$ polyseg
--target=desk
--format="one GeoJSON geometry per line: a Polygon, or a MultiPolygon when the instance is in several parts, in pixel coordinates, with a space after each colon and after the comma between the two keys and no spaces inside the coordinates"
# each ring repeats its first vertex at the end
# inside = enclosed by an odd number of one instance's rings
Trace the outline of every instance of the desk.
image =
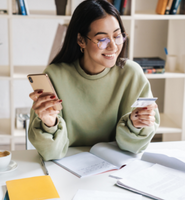
{"type": "MultiPolygon", "coordinates": [[[[52,162],[48,161],[50,162],[45,162],[50,175],[60,196],[64,200],[72,200],[76,193],[78,189],[91,190],[96,190],[126,193],[130,192],[120,188],[114,185],[116,183],[116,179],[107,176],[113,172],[108,172],[100,175],[96,175],[80,179],[52,162]]],[[[45,175],[42,169],[37,151],[35,150],[23,150],[21,151],[12,151],[12,160],[15,160],[18,164],[18,168],[14,171],[0,175],[0,200],[3,200],[4,195],[3,186],[7,180],[17,179],[35,176],[45,175]]],[[[151,143],[147,149],[162,149],[169,148],[180,149],[185,151],[185,140],[180,142],[173,142],[151,143]]],[[[89,147],[74,147],[69,149],[67,156],[71,155],[85,151],[89,151],[89,147]]],[[[143,200],[149,198],[143,197],[143,200]]]]}

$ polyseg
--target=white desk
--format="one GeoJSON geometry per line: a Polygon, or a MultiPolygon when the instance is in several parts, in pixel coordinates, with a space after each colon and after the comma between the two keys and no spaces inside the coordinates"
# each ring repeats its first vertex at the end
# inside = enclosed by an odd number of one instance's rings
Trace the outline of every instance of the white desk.
{"type": "MultiPolygon", "coordinates": [[[[52,162],[45,162],[50,175],[60,196],[61,199],[66,200],[72,200],[78,189],[91,190],[109,191],[114,192],[128,193],[129,191],[125,190],[114,185],[116,183],[116,179],[112,178],[111,179],[108,175],[113,172],[108,172],[100,175],[96,175],[80,179],[52,162]]],[[[3,186],[7,180],[17,179],[35,176],[45,175],[43,171],[41,166],[40,161],[38,154],[35,150],[25,150],[21,151],[12,151],[12,160],[15,160],[18,164],[18,168],[11,172],[0,175],[0,200],[3,200],[4,196],[3,186]]],[[[156,148],[157,149],[162,149],[169,148],[180,149],[185,151],[185,142],[164,142],[162,143],[151,143],[148,148],[152,149],[156,148]]],[[[67,156],[77,153],[90,150],[88,147],[79,147],[77,148],[70,148],[68,152],[67,156]]],[[[144,200],[149,198],[143,197],[144,200]]]]}

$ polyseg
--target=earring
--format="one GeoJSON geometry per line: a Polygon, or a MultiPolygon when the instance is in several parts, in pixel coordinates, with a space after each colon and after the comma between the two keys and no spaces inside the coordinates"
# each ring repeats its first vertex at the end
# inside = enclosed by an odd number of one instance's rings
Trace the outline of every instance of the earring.
{"type": "Polygon", "coordinates": [[[84,52],[84,50],[81,46],[80,50],[83,54],[84,52]]]}

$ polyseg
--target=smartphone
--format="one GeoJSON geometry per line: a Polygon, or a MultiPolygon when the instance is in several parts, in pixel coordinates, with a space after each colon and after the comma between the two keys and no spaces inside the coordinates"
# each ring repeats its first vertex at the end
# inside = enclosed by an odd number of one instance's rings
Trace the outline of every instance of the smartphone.
{"type": "Polygon", "coordinates": [[[154,103],[158,98],[157,97],[149,98],[145,97],[147,98],[143,97],[142,98],[138,98],[131,107],[145,107],[154,103]]]}
{"type": "MultiPolygon", "coordinates": [[[[46,74],[30,74],[28,75],[27,76],[27,77],[30,83],[32,88],[34,89],[32,90],[37,90],[42,89],[45,94],[43,94],[44,96],[50,94],[54,94],[58,100],[58,97],[52,84],[50,80],[48,75],[46,74]]],[[[61,110],[62,108],[61,104],[58,104],[53,107],[56,110],[61,110]]]]}

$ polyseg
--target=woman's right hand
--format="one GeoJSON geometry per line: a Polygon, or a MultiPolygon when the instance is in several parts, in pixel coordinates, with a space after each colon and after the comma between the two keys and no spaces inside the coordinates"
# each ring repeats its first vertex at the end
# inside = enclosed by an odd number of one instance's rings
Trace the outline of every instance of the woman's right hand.
{"type": "Polygon", "coordinates": [[[29,96],[34,102],[32,108],[38,116],[43,122],[46,126],[51,127],[55,125],[56,121],[56,117],[57,115],[60,111],[54,109],[54,106],[58,104],[61,104],[62,100],[58,99],[57,99],[55,95],[51,93],[50,94],[42,92],[44,91],[42,90],[35,90],[34,92],[29,94],[29,96]]]}

